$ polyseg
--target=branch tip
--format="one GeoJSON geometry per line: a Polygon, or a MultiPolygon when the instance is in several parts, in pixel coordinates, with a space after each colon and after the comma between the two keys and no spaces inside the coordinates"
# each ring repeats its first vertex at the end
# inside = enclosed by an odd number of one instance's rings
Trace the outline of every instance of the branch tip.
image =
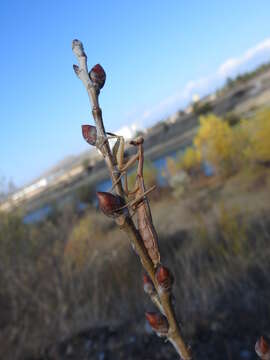
{"type": "Polygon", "coordinates": [[[83,45],[81,41],[77,39],[74,39],[72,42],[72,51],[74,52],[77,57],[81,57],[86,56],[85,52],[84,51],[83,45]]]}

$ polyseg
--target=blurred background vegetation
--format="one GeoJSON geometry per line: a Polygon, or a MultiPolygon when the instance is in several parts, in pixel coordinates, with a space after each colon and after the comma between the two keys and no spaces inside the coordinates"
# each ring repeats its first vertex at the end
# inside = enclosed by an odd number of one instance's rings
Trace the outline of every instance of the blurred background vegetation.
{"type": "MultiPolygon", "coordinates": [[[[245,120],[230,112],[223,119],[210,113],[201,116],[198,129],[192,145],[176,157],[167,157],[166,171],[167,185],[155,191],[150,197],[153,216],[159,235],[163,263],[169,265],[175,276],[176,309],[183,323],[185,335],[196,344],[211,333],[219,334],[233,342],[237,336],[255,337],[269,327],[269,291],[270,223],[269,219],[270,203],[270,108],[264,108],[245,120]]],[[[25,224],[20,211],[0,214],[0,256],[1,352],[5,359],[20,359],[27,354],[39,356],[57,339],[65,339],[88,327],[131,322],[142,328],[144,323],[143,310],[151,306],[142,291],[140,264],[129,245],[127,240],[111,220],[104,217],[96,208],[92,201],[95,192],[90,188],[83,188],[76,194],[87,206],[83,212],[78,212],[75,205],[70,204],[51,212],[45,220],[35,224],[25,224]]],[[[147,187],[157,183],[157,172],[152,164],[146,161],[144,172],[147,187]]],[[[130,173],[130,185],[135,179],[135,173],[130,173]]]]}

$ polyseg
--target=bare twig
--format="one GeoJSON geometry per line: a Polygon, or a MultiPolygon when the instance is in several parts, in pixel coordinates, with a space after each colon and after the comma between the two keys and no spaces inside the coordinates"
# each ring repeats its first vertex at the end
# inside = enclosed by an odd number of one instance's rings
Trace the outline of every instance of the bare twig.
{"type": "MultiPolygon", "coordinates": [[[[129,236],[131,242],[134,247],[136,252],[140,258],[142,265],[150,278],[155,288],[155,292],[151,297],[154,302],[166,318],[148,315],[149,319],[153,322],[153,327],[160,335],[165,336],[174,346],[181,359],[186,360],[191,359],[190,349],[184,343],[175,315],[171,302],[171,296],[170,291],[164,291],[157,279],[156,274],[157,270],[145,246],[142,236],[136,227],[123,200],[125,211],[118,212],[117,216],[115,219],[120,228],[129,236]],[[166,320],[168,325],[166,327],[166,320]]],[[[105,81],[105,73],[101,67],[97,64],[91,71],[88,75],[87,58],[82,43],[78,40],[73,40],[72,45],[72,49],[78,61],[79,65],[72,65],[76,74],[83,83],[87,91],[91,105],[92,111],[96,126],[96,134],[95,145],[102,153],[107,164],[116,193],[123,199],[124,197],[124,191],[122,183],[119,179],[121,175],[117,162],[110,149],[102,117],[102,112],[99,105],[98,98],[99,92],[105,81]],[[92,70],[96,70],[91,74],[92,70]]],[[[110,196],[110,201],[113,199],[110,196]]]]}

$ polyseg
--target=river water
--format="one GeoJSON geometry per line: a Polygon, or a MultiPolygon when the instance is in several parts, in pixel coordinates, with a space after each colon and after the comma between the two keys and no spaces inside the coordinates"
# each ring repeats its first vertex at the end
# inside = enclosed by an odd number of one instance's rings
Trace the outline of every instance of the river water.
{"type": "MultiPolygon", "coordinates": [[[[183,150],[179,151],[174,151],[166,155],[156,159],[151,162],[155,167],[157,171],[157,181],[159,186],[163,187],[168,184],[168,178],[163,175],[167,173],[167,158],[172,158],[174,159],[178,157],[183,150]]],[[[46,205],[41,208],[27,214],[24,218],[24,222],[28,224],[35,223],[43,220],[50,214],[52,210],[52,206],[46,205]]],[[[97,184],[96,191],[109,191],[112,185],[111,179],[107,179],[97,184]]],[[[213,173],[213,169],[210,165],[205,163],[203,166],[203,170],[206,176],[211,176],[213,173]]],[[[78,211],[83,211],[86,207],[86,205],[82,203],[78,203],[77,206],[78,211]]]]}

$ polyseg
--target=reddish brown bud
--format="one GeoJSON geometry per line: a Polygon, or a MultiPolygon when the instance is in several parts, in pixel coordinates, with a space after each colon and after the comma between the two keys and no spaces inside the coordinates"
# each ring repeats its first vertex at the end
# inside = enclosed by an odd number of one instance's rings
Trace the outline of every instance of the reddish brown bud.
{"type": "Polygon", "coordinates": [[[148,321],[153,330],[160,336],[167,336],[168,334],[169,326],[166,317],[158,313],[148,312],[145,313],[145,314],[148,321]]]}
{"type": "Polygon", "coordinates": [[[143,277],[143,287],[146,294],[150,295],[154,293],[155,292],[155,288],[151,280],[147,274],[144,274],[143,277]]]}
{"type": "Polygon", "coordinates": [[[99,89],[100,89],[104,86],[106,78],[106,74],[104,70],[100,64],[97,64],[90,70],[89,75],[89,76],[94,85],[99,89]]]}
{"type": "Polygon", "coordinates": [[[159,285],[159,290],[163,291],[170,292],[174,281],[173,277],[169,270],[169,269],[162,265],[161,265],[157,268],[155,276],[157,281],[159,285]]]}
{"type": "Polygon", "coordinates": [[[270,350],[269,345],[262,335],[258,341],[257,341],[255,346],[255,350],[258,356],[263,360],[269,360],[270,358],[270,350]]]}
{"type": "Polygon", "coordinates": [[[82,125],[82,133],[84,138],[89,144],[94,146],[96,144],[97,136],[97,131],[95,126],[89,125],[82,125]]]}
{"type": "Polygon", "coordinates": [[[97,195],[99,203],[99,207],[103,212],[106,215],[112,217],[116,217],[122,214],[124,209],[122,210],[120,209],[124,204],[123,200],[120,196],[112,194],[108,192],[97,192],[97,195]]]}

